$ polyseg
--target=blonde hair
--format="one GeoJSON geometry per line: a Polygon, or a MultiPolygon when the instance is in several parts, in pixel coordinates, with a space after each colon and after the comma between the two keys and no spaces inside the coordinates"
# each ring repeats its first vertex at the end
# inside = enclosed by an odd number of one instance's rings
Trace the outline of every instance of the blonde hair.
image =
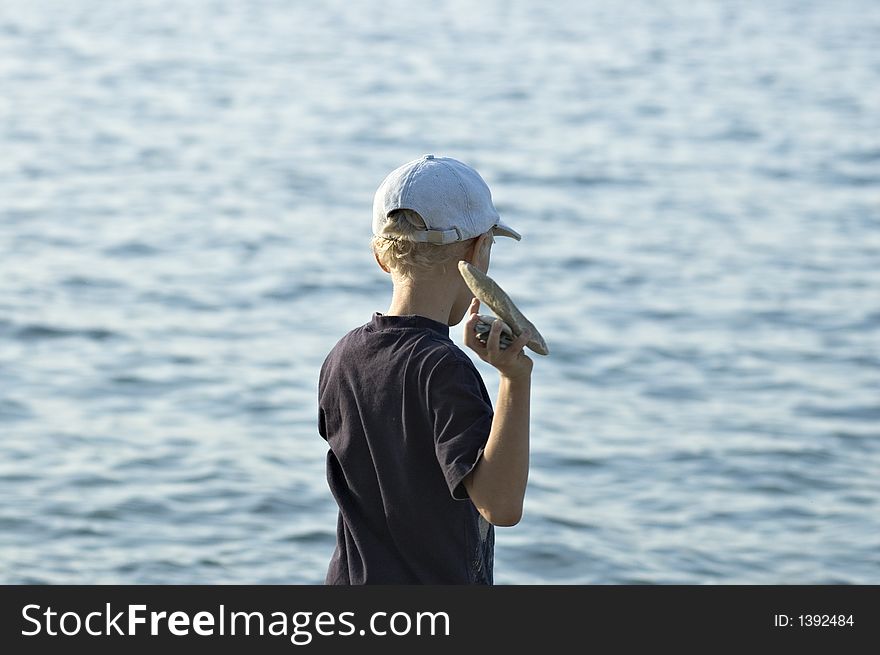
{"type": "Polygon", "coordinates": [[[438,269],[445,271],[447,266],[455,264],[462,259],[477,237],[448,244],[439,244],[412,241],[408,237],[420,230],[426,230],[425,220],[415,211],[408,209],[399,209],[390,213],[383,229],[384,236],[374,236],[371,240],[371,249],[379,260],[386,268],[391,269],[405,277],[412,278],[416,272],[428,272],[438,269]]]}

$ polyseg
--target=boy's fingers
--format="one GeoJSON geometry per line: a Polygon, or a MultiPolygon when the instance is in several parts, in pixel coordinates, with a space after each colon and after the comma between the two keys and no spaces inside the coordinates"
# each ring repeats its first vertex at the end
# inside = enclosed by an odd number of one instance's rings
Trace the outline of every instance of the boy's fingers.
{"type": "Polygon", "coordinates": [[[467,320],[464,327],[464,340],[467,345],[478,352],[481,350],[485,349],[484,344],[477,338],[476,325],[479,321],[479,317],[476,313],[472,313],[467,320]]]}
{"type": "Polygon", "coordinates": [[[464,332],[465,330],[465,339],[466,343],[475,344],[479,343],[481,348],[483,345],[478,338],[476,327],[479,322],[479,317],[475,314],[468,319],[465,325],[464,332]]]}
{"type": "Polygon", "coordinates": [[[476,335],[475,334],[474,326],[475,324],[474,318],[472,315],[466,322],[464,326],[463,332],[464,340],[468,345],[472,345],[476,335]]]}
{"type": "Polygon", "coordinates": [[[531,338],[531,333],[527,330],[525,330],[512,342],[508,348],[512,352],[517,353],[523,350],[525,346],[531,338]]]}
{"type": "Polygon", "coordinates": [[[501,320],[494,320],[491,326],[487,341],[487,346],[488,352],[493,358],[500,350],[500,345],[499,345],[501,329],[501,320]]]}

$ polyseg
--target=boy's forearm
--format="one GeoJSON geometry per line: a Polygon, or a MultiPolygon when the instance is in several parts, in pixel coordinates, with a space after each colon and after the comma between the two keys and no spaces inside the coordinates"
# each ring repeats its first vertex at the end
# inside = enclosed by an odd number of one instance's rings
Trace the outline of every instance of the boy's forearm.
{"type": "Polygon", "coordinates": [[[474,502],[484,515],[488,513],[494,517],[493,523],[512,525],[519,521],[522,511],[522,505],[527,483],[529,467],[529,435],[531,374],[512,378],[501,375],[493,422],[480,465],[474,471],[472,484],[477,492],[474,502]]]}

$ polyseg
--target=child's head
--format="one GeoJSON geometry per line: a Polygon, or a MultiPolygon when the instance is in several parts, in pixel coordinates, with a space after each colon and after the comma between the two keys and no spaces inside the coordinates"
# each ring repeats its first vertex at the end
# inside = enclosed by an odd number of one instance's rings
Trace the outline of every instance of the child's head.
{"type": "Polygon", "coordinates": [[[520,235],[502,222],[492,202],[490,190],[476,170],[455,159],[425,155],[394,170],[383,180],[374,197],[372,250],[381,267],[396,276],[411,279],[438,273],[444,275],[462,259],[472,260],[474,256],[487,256],[494,234],[520,239],[520,235]],[[473,252],[479,237],[488,234],[479,244],[484,252],[473,252]]]}

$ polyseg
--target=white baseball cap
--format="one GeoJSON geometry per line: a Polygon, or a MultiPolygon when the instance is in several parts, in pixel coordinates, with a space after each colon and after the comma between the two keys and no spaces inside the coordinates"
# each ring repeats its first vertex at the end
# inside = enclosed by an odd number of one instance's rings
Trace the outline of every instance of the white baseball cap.
{"type": "Polygon", "coordinates": [[[425,221],[427,229],[409,237],[414,241],[446,244],[476,237],[492,229],[494,234],[521,240],[521,235],[502,222],[493,204],[489,187],[476,170],[456,159],[428,154],[399,167],[386,176],[374,195],[372,228],[374,236],[393,236],[387,231],[389,213],[398,209],[410,209],[416,211],[425,221]]]}

